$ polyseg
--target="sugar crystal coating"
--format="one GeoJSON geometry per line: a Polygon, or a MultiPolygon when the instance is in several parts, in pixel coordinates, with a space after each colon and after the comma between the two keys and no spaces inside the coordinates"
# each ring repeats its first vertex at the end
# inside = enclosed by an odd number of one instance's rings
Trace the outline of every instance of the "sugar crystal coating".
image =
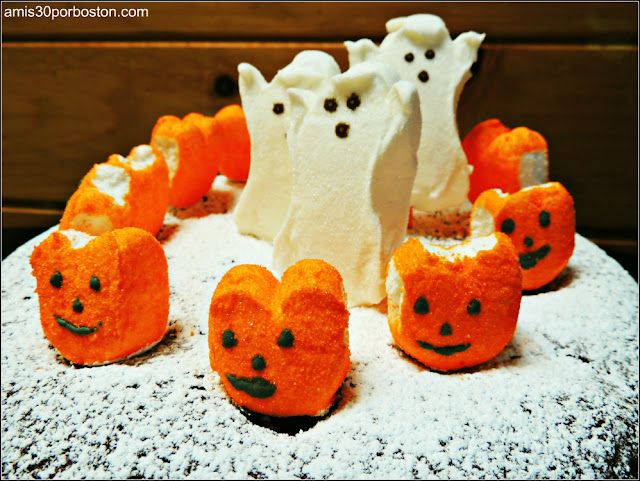
{"type": "Polygon", "coordinates": [[[410,239],[397,249],[391,261],[387,282],[388,300],[388,320],[392,335],[398,346],[411,356],[432,369],[446,371],[474,366],[495,357],[510,341],[516,328],[521,298],[521,274],[515,249],[505,234],[497,233],[484,238],[478,238],[448,249],[425,245],[416,239],[410,239]]]}
{"type": "Polygon", "coordinates": [[[236,404],[261,413],[276,416],[315,416],[324,412],[331,406],[336,392],[344,380],[350,367],[348,332],[349,313],[346,309],[340,274],[332,267],[321,260],[302,260],[283,273],[281,283],[264,267],[253,265],[239,265],[228,271],[218,284],[211,301],[209,319],[209,343],[211,368],[217,372],[228,394],[236,404]]]}
{"type": "Polygon", "coordinates": [[[42,328],[46,337],[64,358],[75,364],[89,365],[110,363],[133,355],[154,345],[164,336],[168,320],[169,306],[169,291],[167,263],[162,246],[152,235],[141,229],[131,227],[115,230],[93,238],[83,247],[74,249],[65,231],[55,231],[34,249],[30,260],[37,286],[42,328]],[[64,278],[64,283],[50,282],[58,278],[64,278]]]}
{"type": "Polygon", "coordinates": [[[178,208],[188,207],[198,201],[209,190],[218,170],[216,165],[212,162],[208,153],[205,137],[201,130],[192,119],[184,120],[172,115],[166,115],[159,118],[152,130],[150,145],[161,151],[169,168],[170,187],[169,192],[169,204],[178,208]]]}
{"type": "Polygon", "coordinates": [[[552,281],[564,270],[573,252],[575,239],[575,212],[573,200],[568,191],[558,182],[547,183],[522,189],[515,193],[506,195],[497,189],[486,190],[474,202],[471,217],[471,236],[475,237],[489,234],[497,228],[508,234],[518,253],[523,275],[523,290],[537,289],[552,281]]]}
{"type": "Polygon", "coordinates": [[[112,230],[127,227],[137,227],[157,235],[162,226],[169,199],[169,174],[168,167],[161,152],[148,145],[141,145],[133,148],[126,158],[116,154],[111,155],[107,162],[95,165],[85,176],[67,204],[60,222],[61,230],[72,230],[84,232],[95,237],[112,230]]]}
{"type": "Polygon", "coordinates": [[[251,141],[243,108],[239,105],[235,104],[223,107],[214,117],[214,130],[211,138],[212,148],[217,156],[218,167],[221,174],[233,181],[246,181],[249,174],[251,160],[250,153],[251,141]]]}
{"type": "Polygon", "coordinates": [[[522,188],[548,182],[548,149],[547,142],[541,134],[525,127],[519,127],[512,129],[505,126],[497,119],[490,119],[476,125],[465,137],[462,142],[462,146],[473,169],[470,179],[469,201],[474,202],[481,193],[486,190],[497,188],[506,193],[514,193],[522,188]]]}
{"type": "Polygon", "coordinates": [[[217,147],[216,142],[217,129],[215,116],[207,116],[200,113],[193,112],[188,114],[183,118],[183,122],[188,123],[192,123],[199,128],[203,135],[205,142],[205,146],[208,169],[215,176],[218,172],[218,158],[219,154],[216,150],[217,147]]]}

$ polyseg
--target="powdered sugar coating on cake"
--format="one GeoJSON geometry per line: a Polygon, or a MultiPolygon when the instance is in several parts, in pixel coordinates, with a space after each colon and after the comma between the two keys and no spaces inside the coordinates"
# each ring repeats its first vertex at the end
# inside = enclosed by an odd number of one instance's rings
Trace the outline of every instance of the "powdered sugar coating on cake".
{"type": "MultiPolygon", "coordinates": [[[[79,478],[242,478],[257,477],[360,478],[370,476],[389,478],[458,478],[462,477],[517,478],[630,477],[638,445],[638,285],[611,257],[577,234],[576,248],[567,268],[546,291],[524,296],[515,337],[495,359],[468,371],[445,374],[429,371],[402,354],[393,344],[383,308],[352,308],[349,327],[352,366],[342,390],[342,400],[334,412],[307,430],[291,436],[250,423],[229,401],[209,365],[207,341],[208,304],[218,281],[229,268],[240,263],[255,263],[270,268],[271,246],[265,241],[237,234],[231,213],[181,219],[168,213],[161,237],[168,261],[171,291],[170,330],[161,343],[145,355],[116,364],[92,368],[73,368],[60,359],[45,339],[39,323],[37,298],[28,260],[34,246],[51,232],[31,240],[2,262],[2,477],[79,478]]],[[[433,240],[444,245],[458,241],[433,240]]]]}

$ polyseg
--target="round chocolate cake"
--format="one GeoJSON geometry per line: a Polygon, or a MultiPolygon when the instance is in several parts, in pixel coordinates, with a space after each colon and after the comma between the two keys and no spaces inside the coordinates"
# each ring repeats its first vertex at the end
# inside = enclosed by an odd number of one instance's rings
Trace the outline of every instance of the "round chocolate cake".
{"type": "MultiPolygon", "coordinates": [[[[351,368],[339,393],[339,402],[322,418],[271,418],[240,410],[230,401],[210,365],[207,339],[209,302],[219,280],[235,264],[259,264],[271,269],[271,243],[239,234],[230,212],[240,189],[215,186],[206,199],[187,209],[169,211],[159,237],[168,259],[170,290],[169,330],[161,342],[143,355],[118,363],[95,367],[79,367],[64,361],[43,335],[29,258],[32,251],[57,226],[23,245],[2,263],[2,478],[485,478],[637,478],[638,426],[638,286],[631,276],[594,244],[577,234],[574,254],[564,272],[546,288],[523,295],[516,332],[510,343],[497,357],[474,368],[444,374],[427,369],[396,348],[388,327],[385,302],[370,308],[351,308],[349,324],[351,368]]],[[[435,239],[431,242],[450,245],[460,241],[435,239]]]]}

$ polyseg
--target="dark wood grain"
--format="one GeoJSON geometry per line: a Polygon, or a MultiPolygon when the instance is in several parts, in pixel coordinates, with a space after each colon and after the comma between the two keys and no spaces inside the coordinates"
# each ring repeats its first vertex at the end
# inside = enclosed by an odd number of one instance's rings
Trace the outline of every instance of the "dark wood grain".
{"type": "Polygon", "coordinates": [[[430,13],[442,16],[453,35],[469,30],[488,33],[487,42],[545,42],[616,43],[637,44],[637,26],[638,6],[637,2],[112,2],[84,2],[76,4],[72,2],[4,3],[3,8],[3,40],[214,40],[236,40],[340,41],[367,37],[379,41],[384,37],[386,20],[418,13],[430,13]],[[38,18],[24,16],[25,5],[62,9],[75,7],[79,10],[100,7],[104,9],[145,8],[148,14],[135,18],[85,18],[69,16],[52,20],[50,16],[38,18]]]}
{"type": "MultiPolygon", "coordinates": [[[[194,111],[211,115],[224,105],[241,102],[237,94],[222,98],[213,87],[221,75],[237,80],[237,64],[243,60],[257,66],[269,79],[303,49],[317,48],[333,54],[343,70],[347,68],[347,52],[340,43],[94,43],[32,43],[3,46],[3,198],[15,201],[46,201],[64,203],[76,188],[79,180],[95,163],[104,162],[111,153],[127,154],[133,146],[147,142],[156,119],[163,114],[182,115],[194,111]]],[[[551,178],[563,182],[576,199],[578,230],[627,232],[626,237],[637,231],[638,160],[637,141],[637,49],[633,47],[587,47],[571,46],[491,45],[483,47],[472,78],[461,95],[457,117],[462,137],[478,122],[495,117],[510,127],[523,125],[543,133],[550,146],[551,178]]]]}
{"type": "Polygon", "coordinates": [[[637,50],[633,48],[545,47],[516,46],[502,47],[489,46],[484,49],[477,74],[466,87],[461,97],[458,114],[460,132],[463,136],[478,122],[491,118],[498,118],[509,127],[526,126],[541,133],[548,140],[551,179],[561,181],[575,198],[578,228],[599,230],[616,229],[620,231],[637,232],[638,206],[638,110],[638,63],[637,50]]]}
{"type": "Polygon", "coordinates": [[[478,122],[496,117],[511,127],[523,125],[543,133],[550,146],[551,179],[563,182],[575,198],[578,232],[592,239],[637,277],[638,161],[638,2],[111,2],[103,4],[96,2],[2,2],[2,119],[3,257],[32,236],[57,223],[66,202],[92,164],[105,161],[111,153],[126,154],[133,146],[147,142],[155,119],[167,113],[182,115],[192,111],[213,114],[224,105],[241,102],[236,90],[237,64],[243,61],[256,65],[268,79],[303,49],[316,48],[333,54],[343,71],[349,66],[342,41],[370,38],[379,43],[386,33],[385,22],[391,18],[429,12],[443,17],[453,37],[469,29],[487,34],[472,78],[461,95],[457,120],[462,137],[478,122]],[[10,17],[38,5],[45,8],[145,8],[147,14],[136,18],[58,18],[10,17]]]}
{"type": "Polygon", "coordinates": [[[215,93],[215,81],[223,75],[237,81],[237,66],[240,61],[247,61],[256,65],[270,78],[302,49],[319,48],[335,54],[344,69],[347,62],[346,52],[340,44],[256,44],[201,43],[195,44],[167,43],[125,43],[63,44],[50,43],[3,46],[3,198],[63,201],[72,194],[81,178],[95,163],[104,162],[111,153],[127,154],[133,146],[149,142],[152,127],[159,116],[166,114],[183,115],[192,111],[212,115],[225,105],[240,102],[239,96],[222,97],[215,93]]]}

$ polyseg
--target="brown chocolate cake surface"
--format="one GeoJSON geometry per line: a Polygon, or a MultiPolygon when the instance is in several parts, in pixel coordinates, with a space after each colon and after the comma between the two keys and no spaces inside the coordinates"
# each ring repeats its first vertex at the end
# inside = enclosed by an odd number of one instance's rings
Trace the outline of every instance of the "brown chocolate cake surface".
{"type": "MultiPolygon", "coordinates": [[[[75,367],[62,359],[43,336],[29,260],[30,252],[49,232],[30,240],[2,262],[2,477],[11,478],[358,478],[370,476],[389,478],[637,478],[638,422],[638,285],[617,263],[591,242],[577,234],[575,251],[566,270],[546,288],[524,294],[515,337],[497,357],[475,368],[444,374],[428,370],[396,348],[389,331],[384,303],[373,308],[351,308],[350,327],[351,368],[334,409],[321,419],[277,420],[242,412],[230,402],[209,363],[207,339],[208,307],[215,287],[225,272],[236,264],[253,263],[271,267],[271,244],[238,234],[231,213],[203,206],[196,216],[167,214],[160,238],[168,260],[171,291],[169,329],[162,342],[144,355],[119,363],[97,367],[75,367]]],[[[434,244],[460,241],[435,239],[434,244]]]]}

